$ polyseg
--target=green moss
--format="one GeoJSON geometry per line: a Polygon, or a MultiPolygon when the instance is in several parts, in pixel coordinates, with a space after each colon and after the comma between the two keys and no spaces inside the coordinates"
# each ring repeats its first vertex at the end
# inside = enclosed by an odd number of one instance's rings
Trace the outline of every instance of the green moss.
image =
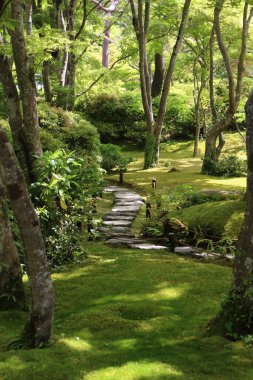
{"type": "Polygon", "coordinates": [[[181,220],[187,224],[191,229],[200,227],[202,229],[208,229],[210,234],[219,237],[224,233],[231,238],[234,239],[238,238],[243,218],[244,210],[245,205],[243,201],[233,200],[228,201],[210,202],[199,205],[194,206],[177,211],[171,215],[181,220]]]}

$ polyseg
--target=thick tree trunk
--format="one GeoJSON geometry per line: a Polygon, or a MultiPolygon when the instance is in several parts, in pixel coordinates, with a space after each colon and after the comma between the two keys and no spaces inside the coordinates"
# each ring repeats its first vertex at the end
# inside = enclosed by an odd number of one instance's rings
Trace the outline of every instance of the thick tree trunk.
{"type": "Polygon", "coordinates": [[[30,347],[39,347],[50,340],[52,335],[52,326],[54,303],[54,292],[46,257],[46,253],[38,218],[30,198],[22,171],[15,156],[14,152],[2,128],[0,128],[0,164],[2,169],[10,203],[20,230],[24,246],[24,250],[31,294],[31,309],[29,314],[29,318],[24,331],[23,336],[27,341],[30,347]]]}
{"type": "Polygon", "coordinates": [[[158,165],[159,161],[160,145],[160,136],[155,135],[153,130],[147,132],[146,139],[144,157],[144,170],[158,165]]]}
{"type": "Polygon", "coordinates": [[[25,308],[25,297],[22,280],[22,273],[17,250],[12,234],[6,197],[2,180],[1,171],[0,169],[0,310],[4,310],[12,308],[25,308]]]}
{"type": "Polygon", "coordinates": [[[237,250],[235,257],[232,285],[228,298],[224,305],[221,313],[218,318],[224,329],[229,335],[235,338],[240,338],[240,336],[253,333],[253,143],[253,125],[252,121],[253,109],[253,91],[248,99],[245,109],[246,113],[247,139],[248,163],[247,186],[247,197],[245,215],[243,224],[239,238],[237,250]],[[229,326],[229,332],[226,327],[229,326]]]}
{"type": "Polygon", "coordinates": [[[11,42],[16,69],[19,88],[22,102],[24,127],[22,130],[27,147],[30,175],[35,167],[36,158],[42,154],[42,149],[40,141],[39,132],[38,113],[37,109],[36,90],[34,86],[34,74],[32,68],[30,67],[23,30],[23,13],[22,0],[13,0],[11,3],[11,16],[16,22],[15,30],[11,32],[11,42]]]}
{"type": "Polygon", "coordinates": [[[2,84],[3,89],[6,102],[6,106],[8,117],[13,139],[14,149],[22,169],[28,182],[30,182],[29,171],[28,153],[26,147],[25,140],[23,134],[23,122],[20,107],[20,102],[18,92],[13,78],[12,71],[12,66],[9,58],[5,55],[0,55],[0,80],[2,84]]]}
{"type": "Polygon", "coordinates": [[[202,173],[204,174],[208,174],[210,166],[212,162],[212,161],[217,162],[221,153],[223,146],[224,148],[225,140],[223,134],[223,132],[227,127],[229,125],[233,118],[233,113],[228,112],[225,117],[214,125],[208,132],[206,136],[205,150],[205,154],[202,167],[202,173]],[[218,147],[217,145],[217,141],[219,138],[218,147]]]}
{"type": "Polygon", "coordinates": [[[161,95],[163,85],[165,70],[165,66],[163,54],[157,53],[155,55],[155,68],[154,75],[152,83],[152,87],[151,92],[152,98],[154,98],[160,95],[161,95]]]}

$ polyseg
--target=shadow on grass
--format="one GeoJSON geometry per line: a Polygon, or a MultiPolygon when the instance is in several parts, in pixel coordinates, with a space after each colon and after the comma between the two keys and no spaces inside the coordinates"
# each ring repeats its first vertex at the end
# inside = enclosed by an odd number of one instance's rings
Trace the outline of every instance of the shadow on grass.
{"type": "Polygon", "coordinates": [[[219,337],[204,337],[206,322],[217,313],[222,296],[226,293],[230,282],[231,270],[219,266],[191,261],[163,252],[144,252],[110,248],[95,244],[90,246],[90,252],[96,255],[96,261],[86,266],[65,271],[54,275],[56,292],[55,335],[57,340],[54,346],[47,350],[8,352],[0,354],[0,379],[40,379],[135,380],[189,379],[193,380],[210,379],[251,379],[246,375],[251,372],[252,362],[249,350],[240,345],[230,343],[219,337]]]}

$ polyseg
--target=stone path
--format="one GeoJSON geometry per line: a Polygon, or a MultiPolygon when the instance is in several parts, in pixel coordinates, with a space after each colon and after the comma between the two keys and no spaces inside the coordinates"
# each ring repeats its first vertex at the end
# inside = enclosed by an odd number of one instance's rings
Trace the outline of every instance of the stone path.
{"type": "Polygon", "coordinates": [[[131,229],[132,224],[137,215],[138,212],[144,203],[141,197],[136,192],[128,190],[127,188],[115,186],[108,186],[103,191],[113,193],[115,202],[111,211],[104,216],[102,226],[97,229],[106,237],[106,244],[119,247],[119,246],[145,250],[158,249],[167,249],[167,247],[148,243],[142,239],[136,238],[131,229]]]}

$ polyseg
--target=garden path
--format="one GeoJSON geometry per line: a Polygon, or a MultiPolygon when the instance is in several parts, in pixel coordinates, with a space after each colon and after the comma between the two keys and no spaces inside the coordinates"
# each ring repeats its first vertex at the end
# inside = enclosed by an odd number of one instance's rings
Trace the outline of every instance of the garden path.
{"type": "Polygon", "coordinates": [[[138,212],[144,203],[140,195],[135,192],[123,187],[115,186],[108,186],[103,191],[113,193],[114,197],[114,206],[110,212],[104,216],[102,226],[98,230],[106,237],[106,244],[113,246],[119,247],[119,246],[145,250],[158,249],[166,249],[168,247],[149,243],[147,243],[144,239],[136,238],[131,229],[132,224],[137,215],[138,212]]]}

